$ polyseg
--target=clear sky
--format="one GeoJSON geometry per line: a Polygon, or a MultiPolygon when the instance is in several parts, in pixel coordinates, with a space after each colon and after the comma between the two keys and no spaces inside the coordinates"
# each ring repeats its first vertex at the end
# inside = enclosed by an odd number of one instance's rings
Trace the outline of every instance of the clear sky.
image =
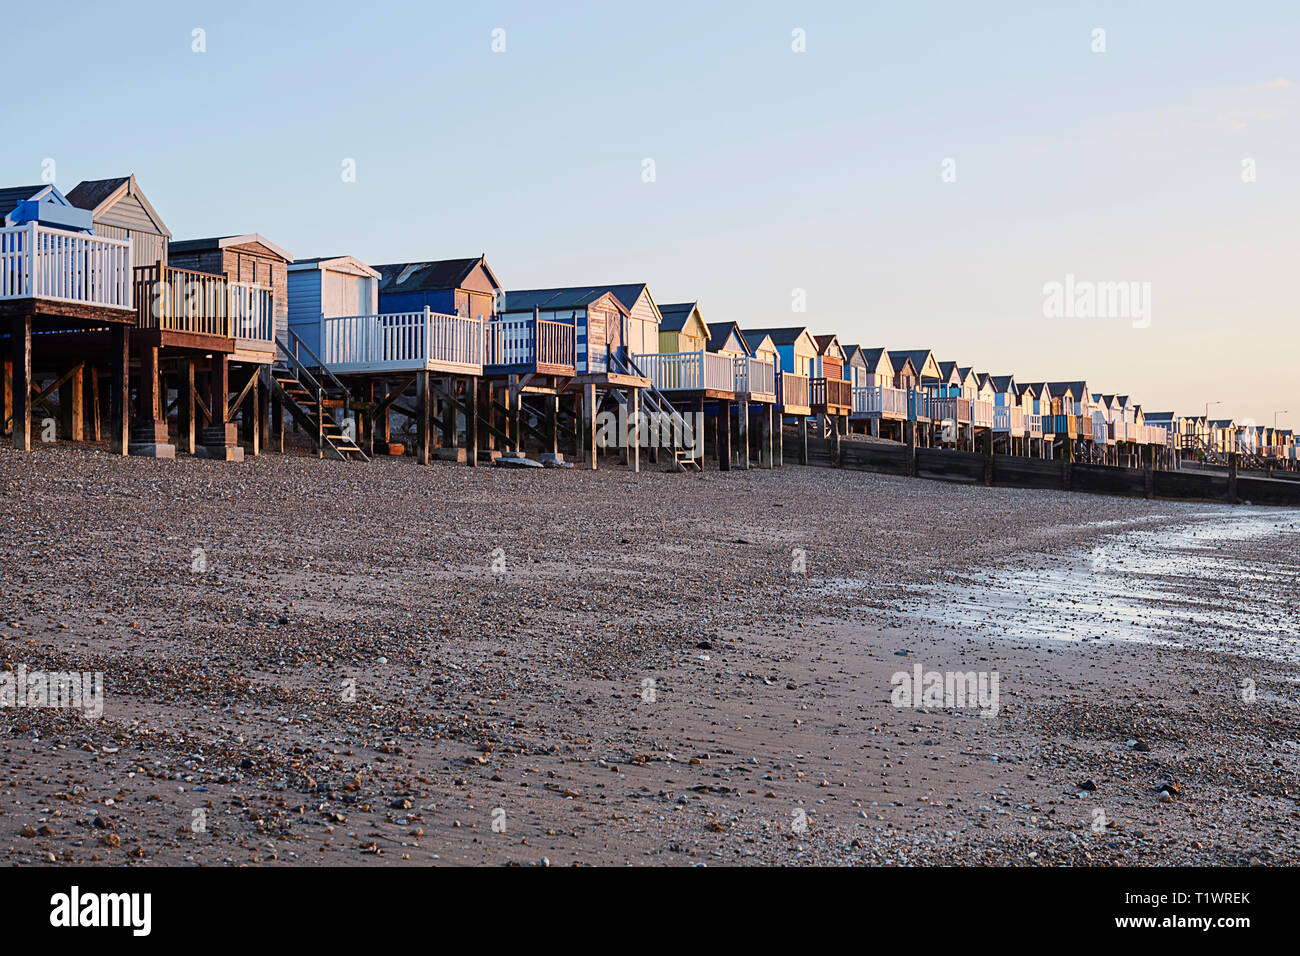
{"type": "Polygon", "coordinates": [[[866,346],[934,349],[939,357],[1028,380],[1086,378],[1095,391],[1130,393],[1148,409],[1198,413],[1207,399],[1224,401],[1212,413],[1300,425],[1300,283],[1296,283],[1300,187],[1300,3],[853,3],[438,3],[28,3],[6,7],[0,185],[40,181],[43,160],[54,159],[58,187],[133,172],[177,239],[258,231],[297,257],[350,254],[374,263],[486,254],[505,288],[645,281],[660,302],[699,299],[705,318],[758,326],[802,324],[866,346]],[[1044,284],[1075,281],[1150,283],[1150,321],[1045,317],[1044,284]],[[807,312],[794,312],[795,290],[804,290],[807,312]],[[194,52],[194,29],[202,29],[207,52],[194,52]],[[341,175],[347,159],[356,161],[354,183],[341,175]],[[505,52],[493,52],[496,29],[504,30],[505,52]]]}

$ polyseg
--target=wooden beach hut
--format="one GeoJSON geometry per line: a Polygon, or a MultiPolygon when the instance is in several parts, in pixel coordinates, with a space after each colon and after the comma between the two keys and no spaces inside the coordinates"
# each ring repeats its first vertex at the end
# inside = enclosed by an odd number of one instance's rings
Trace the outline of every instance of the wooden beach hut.
{"type": "Polygon", "coordinates": [[[107,438],[113,453],[128,453],[131,330],[137,325],[130,239],[97,235],[91,211],[76,205],[51,184],[0,188],[0,335],[4,361],[0,376],[0,423],[14,448],[31,450],[34,426],[42,439],[97,440],[104,437],[100,419],[101,398],[109,398],[107,438]]]}

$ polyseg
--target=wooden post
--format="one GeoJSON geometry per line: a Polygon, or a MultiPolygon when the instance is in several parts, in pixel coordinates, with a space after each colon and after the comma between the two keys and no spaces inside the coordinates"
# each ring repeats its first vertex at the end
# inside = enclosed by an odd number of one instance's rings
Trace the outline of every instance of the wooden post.
{"type": "Polygon", "coordinates": [[[59,389],[59,400],[62,436],[65,440],[84,441],[84,374],[85,362],[77,364],[59,389]]]}
{"type": "Polygon", "coordinates": [[[271,408],[271,439],[269,443],[278,453],[283,454],[284,450],[284,401],[278,390],[273,393],[271,408]]]}
{"type": "Polygon", "coordinates": [[[993,432],[990,428],[986,433],[987,438],[985,447],[984,482],[985,486],[992,486],[994,475],[994,449],[993,432]]]}
{"type": "Polygon", "coordinates": [[[641,397],[639,388],[630,388],[629,424],[626,445],[629,465],[634,473],[640,472],[640,451],[641,429],[640,417],[641,397]]]}
{"type": "Polygon", "coordinates": [[[809,460],[808,451],[808,416],[800,414],[798,422],[797,447],[798,461],[799,465],[807,465],[809,460]]]}
{"type": "Polygon", "coordinates": [[[772,405],[760,405],[759,426],[759,447],[760,465],[770,470],[774,467],[773,458],[772,405]]]}
{"type": "Polygon", "coordinates": [[[257,397],[257,442],[255,448],[255,455],[262,450],[270,447],[270,441],[268,415],[270,408],[270,390],[259,369],[259,380],[256,387],[257,397]]]}
{"type": "Polygon", "coordinates": [[[426,370],[422,370],[416,373],[416,458],[418,463],[422,465],[429,465],[430,453],[430,442],[429,438],[430,424],[430,373],[426,370]]]}
{"type": "Polygon", "coordinates": [[[583,384],[582,389],[582,416],[580,446],[580,453],[581,461],[588,464],[591,470],[597,469],[596,428],[596,389],[594,384],[583,384]]]}
{"type": "Polygon", "coordinates": [[[523,443],[520,429],[521,423],[522,406],[521,393],[519,387],[519,376],[510,374],[507,379],[507,415],[506,430],[512,449],[517,452],[523,452],[523,443]]]}
{"type": "Polygon", "coordinates": [[[782,467],[784,463],[784,439],[783,416],[781,408],[774,403],[771,407],[772,411],[772,425],[774,436],[773,461],[775,467],[782,467]]]}
{"type": "Polygon", "coordinates": [[[918,422],[911,422],[906,430],[908,441],[908,452],[907,477],[915,477],[917,473],[917,434],[918,422]]]}
{"type": "Polygon", "coordinates": [[[130,341],[128,327],[123,324],[115,323],[110,330],[110,368],[111,380],[110,405],[110,429],[109,440],[111,454],[127,455],[129,450],[129,375],[130,341]]]}
{"type": "Polygon", "coordinates": [[[717,438],[719,467],[720,471],[730,471],[732,466],[730,420],[731,404],[729,400],[721,399],[716,402],[717,418],[717,438]]]}
{"type": "Polygon", "coordinates": [[[101,441],[102,426],[98,369],[92,364],[87,367],[84,383],[85,396],[84,400],[87,414],[85,425],[86,437],[88,441],[97,442],[101,441]]]}
{"type": "Polygon", "coordinates": [[[14,364],[12,350],[6,350],[0,358],[0,432],[8,434],[10,427],[9,423],[14,414],[13,387],[13,370],[14,364]]]}
{"type": "Polygon", "coordinates": [[[1237,452],[1230,452],[1228,458],[1228,470],[1227,497],[1226,499],[1229,504],[1236,504],[1238,500],[1238,479],[1239,457],[1237,452]]]}
{"type": "Polygon", "coordinates": [[[471,467],[477,467],[478,461],[479,433],[479,378],[472,376],[466,379],[464,393],[464,403],[466,411],[465,443],[466,447],[466,464],[471,467]]]}
{"type": "Polygon", "coordinates": [[[449,376],[446,380],[447,397],[441,400],[442,412],[442,434],[441,439],[443,446],[453,448],[458,447],[459,442],[458,431],[458,415],[456,403],[452,400],[456,393],[456,379],[449,376]]]}
{"type": "MultiPolygon", "coordinates": [[[[263,386],[260,380],[255,382],[249,390],[245,415],[249,425],[251,448],[252,456],[258,456],[261,450],[263,431],[262,425],[263,417],[262,391],[263,386]]],[[[255,378],[261,378],[255,366],[252,373],[255,378]]]]}
{"type": "Polygon", "coordinates": [[[546,432],[548,438],[546,451],[555,454],[559,454],[559,427],[560,399],[559,394],[544,397],[548,417],[546,432]]]}
{"type": "Polygon", "coordinates": [[[12,364],[12,395],[13,421],[12,444],[15,449],[26,451],[31,450],[31,374],[31,330],[33,316],[28,312],[13,319],[10,332],[10,356],[12,364]]]}
{"type": "Polygon", "coordinates": [[[749,401],[745,398],[740,398],[737,403],[738,441],[739,445],[738,452],[738,462],[742,470],[749,470],[750,464],[749,429],[748,425],[749,409],[749,401]]]}
{"type": "Polygon", "coordinates": [[[160,416],[159,347],[147,347],[142,350],[140,357],[140,371],[136,415],[141,423],[147,422],[156,426],[160,416]]]}
{"type": "Polygon", "coordinates": [[[195,368],[193,358],[186,357],[181,359],[178,364],[178,443],[187,454],[194,455],[196,450],[195,368]]]}

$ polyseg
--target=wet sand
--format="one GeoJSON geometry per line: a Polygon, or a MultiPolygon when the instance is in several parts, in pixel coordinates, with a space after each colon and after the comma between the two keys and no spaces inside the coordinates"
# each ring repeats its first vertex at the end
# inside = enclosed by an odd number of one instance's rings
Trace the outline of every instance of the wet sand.
{"type": "Polygon", "coordinates": [[[102,719],[31,707],[0,711],[0,849],[9,863],[525,864],[1220,864],[1300,862],[1295,633],[1295,513],[944,484],[810,468],[689,475],[490,470],[383,460],[363,466],[272,455],[242,464],[121,459],[48,446],[26,456],[0,449],[0,663],[103,672],[108,689],[102,719]],[[891,675],[923,670],[999,672],[1000,712],[893,706],[891,675]],[[1168,803],[1156,791],[1172,780],[1181,788],[1168,803]]]}

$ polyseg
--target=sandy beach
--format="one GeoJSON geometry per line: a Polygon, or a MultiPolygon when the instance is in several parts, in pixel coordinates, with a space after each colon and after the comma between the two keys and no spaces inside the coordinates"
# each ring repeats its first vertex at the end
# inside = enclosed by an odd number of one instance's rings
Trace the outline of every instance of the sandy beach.
{"type": "Polygon", "coordinates": [[[0,710],[0,858],[11,864],[389,865],[760,864],[1279,864],[1300,862],[1295,628],[1300,525],[1294,512],[954,485],[816,468],[700,474],[504,470],[392,460],[359,465],[271,455],[241,463],[124,459],[68,447],[42,447],[27,455],[0,449],[0,667],[103,673],[103,717],[35,706],[0,710]],[[921,671],[998,673],[997,716],[970,708],[895,706],[893,674],[921,671]]]}

